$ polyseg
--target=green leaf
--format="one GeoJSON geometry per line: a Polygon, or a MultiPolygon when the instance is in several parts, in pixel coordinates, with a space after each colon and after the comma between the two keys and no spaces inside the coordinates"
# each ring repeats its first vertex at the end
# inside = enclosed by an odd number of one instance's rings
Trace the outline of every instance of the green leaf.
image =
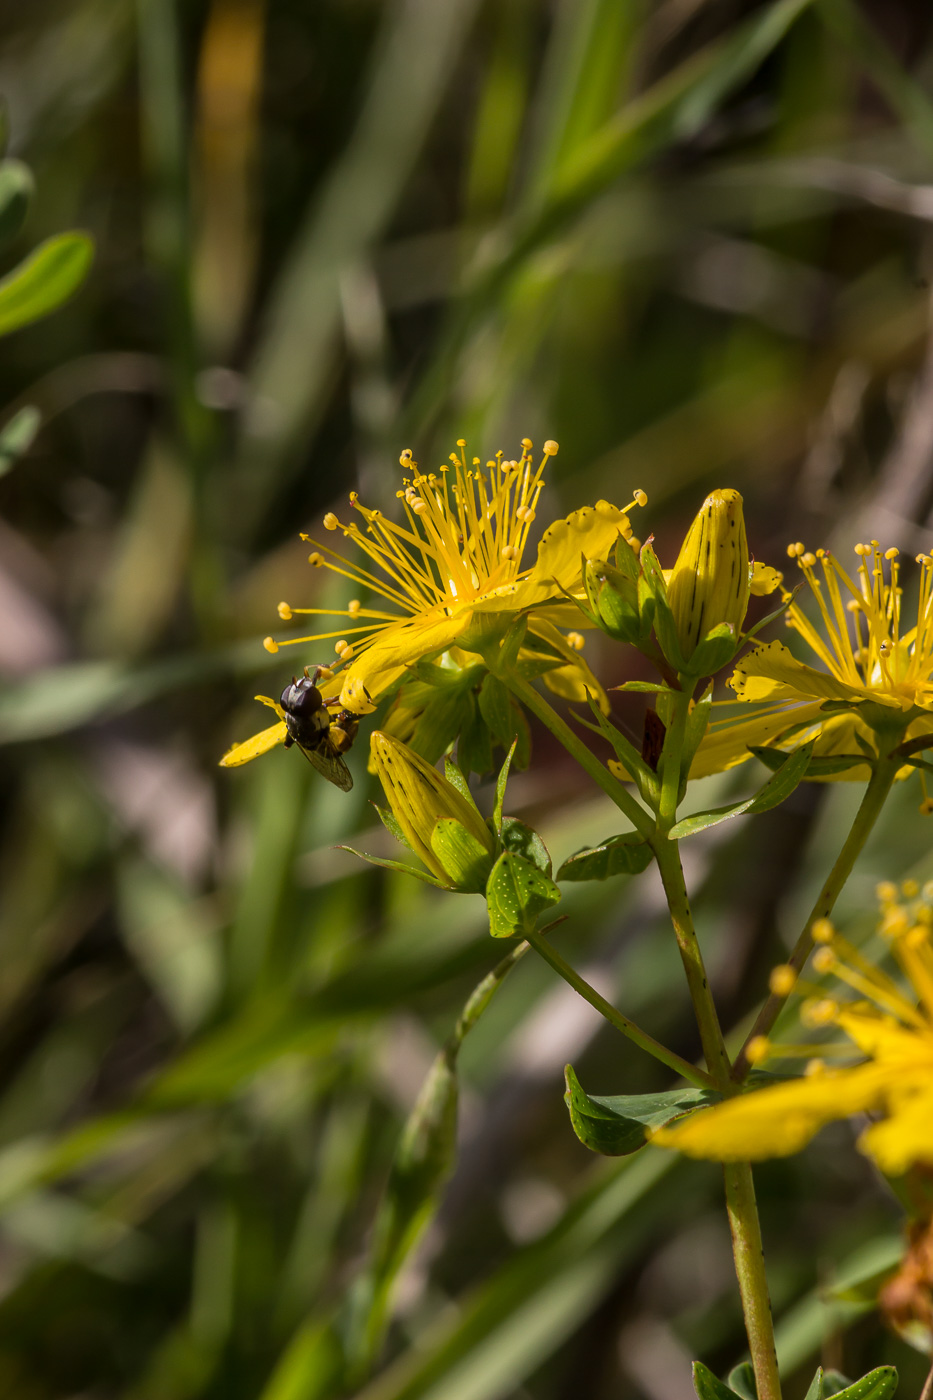
{"type": "Polygon", "coordinates": [[[710,722],[713,690],[711,684],[693,707],[686,721],[681,762],[682,785],[685,786],[687,776],[696,753],[707,731],[710,722]]]}
{"type": "Polygon", "coordinates": [[[730,1387],[720,1380],[702,1362],[696,1361],[693,1364],[693,1382],[695,1391],[700,1400],[735,1400],[736,1393],[730,1387]]]}
{"type": "MultiPolygon", "coordinates": [[[[806,773],[807,778],[825,776],[846,771],[856,766],[864,766],[867,761],[874,761],[877,755],[872,752],[869,756],[851,753],[811,758],[806,773]]],[[[773,772],[777,771],[786,759],[787,750],[774,747],[758,746],[748,746],[751,753],[773,772]]]]}
{"type": "Polygon", "coordinates": [[[512,937],[534,931],[539,915],[560,901],[561,891],[545,874],[529,861],[506,849],[495,863],[485,888],[490,922],[490,932],[493,937],[512,937]]]}
{"type": "Polygon", "coordinates": [[[489,850],[458,821],[453,818],[438,820],[431,833],[430,846],[449,878],[451,887],[462,893],[483,893],[493,860],[489,850]]]}
{"type": "Polygon", "coordinates": [[[0,282],[0,335],[8,334],[52,312],[73,295],[88,273],[93,256],[93,241],[84,232],[69,232],[50,237],[0,282]]]}
{"type": "Polygon", "coordinates": [[[687,673],[693,676],[713,675],[730,662],[735,655],[738,645],[735,628],[730,623],[721,623],[715,627],[698,643],[689,659],[687,673]]]}
{"type": "Polygon", "coordinates": [[[34,189],[34,180],[28,168],[18,160],[11,159],[0,162],[0,243],[5,243],[13,238],[20,232],[34,189]]]}
{"type": "Polygon", "coordinates": [[[467,698],[468,716],[461,728],[457,743],[457,763],[464,775],[473,772],[482,775],[489,773],[493,766],[492,736],[480,713],[476,696],[471,693],[467,698]]]}
{"type": "Polygon", "coordinates": [[[642,797],[649,803],[656,801],[659,790],[657,775],[644,761],[640,753],[620,731],[604,716],[593,698],[589,695],[588,702],[596,723],[591,723],[577,716],[578,722],[592,732],[601,734],[610,744],[617,758],[635,782],[642,797]]]}
{"type": "Polygon", "coordinates": [[[648,1129],[662,1126],[696,1109],[720,1102],[722,1096],[714,1091],[687,1087],[656,1094],[605,1097],[588,1095],[579,1083],[573,1067],[569,1065],[565,1068],[566,1093],[565,1098],[574,1130],[580,1141],[592,1151],[609,1156],[627,1155],[639,1149],[646,1142],[648,1129]]]}
{"type": "Polygon", "coordinates": [[[544,842],[537,832],[515,817],[507,817],[503,820],[499,834],[502,844],[506,849],[528,861],[550,879],[552,875],[552,865],[550,856],[544,842]]]}
{"type": "Polygon", "coordinates": [[[743,1400],[757,1400],[757,1389],[752,1365],[748,1360],[739,1364],[730,1372],[727,1384],[743,1400]]]}
{"type": "Polygon", "coordinates": [[[607,879],[620,875],[635,875],[647,868],[653,857],[653,852],[639,833],[632,831],[609,838],[595,848],[584,849],[569,857],[558,870],[557,879],[572,882],[607,879]]]}
{"type": "Polygon", "coordinates": [[[662,684],[642,681],[629,681],[613,687],[608,687],[608,690],[622,692],[635,692],[658,693],[666,690],[668,688],[662,684]]]}
{"type": "Polygon", "coordinates": [[[4,476],[11,468],[16,460],[28,450],[35,438],[41,425],[41,415],[37,408],[27,405],[20,409],[0,430],[0,477],[4,476]]]}
{"type": "Polygon", "coordinates": [[[488,674],[484,680],[479,692],[479,707],[482,717],[498,743],[507,748],[512,744],[513,730],[510,693],[504,683],[496,676],[488,674]]]}
{"type": "Polygon", "coordinates": [[[444,759],[445,778],[478,813],[478,810],[466,777],[460,767],[446,755],[444,759]]]}
{"type": "Polygon", "coordinates": [[[806,773],[813,749],[813,740],[790,755],[773,776],[755,796],[742,802],[692,815],[675,824],[670,833],[671,838],[679,839],[709,828],[744,813],[756,814],[769,810],[784,801],[800,783],[806,773]]]}
{"type": "Polygon", "coordinates": [[[843,1389],[833,1392],[824,1387],[824,1395],[835,1394],[836,1400],[888,1400],[895,1393],[898,1383],[898,1376],[896,1367],[889,1365],[876,1368],[843,1389]]]}

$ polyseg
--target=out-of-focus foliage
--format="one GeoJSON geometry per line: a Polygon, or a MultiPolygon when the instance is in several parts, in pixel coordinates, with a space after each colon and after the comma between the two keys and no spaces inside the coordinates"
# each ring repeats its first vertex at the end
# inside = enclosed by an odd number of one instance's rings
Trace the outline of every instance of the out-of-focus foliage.
{"type": "MultiPolygon", "coordinates": [[[[666,566],[707,490],[728,485],[744,494],[750,553],[779,566],[788,539],[847,549],[861,537],[929,551],[933,526],[933,361],[930,344],[933,16],[908,0],[661,0],[38,0],[0,10],[0,89],[9,105],[9,157],[33,173],[36,191],[1,273],[68,228],[88,230],[97,252],[87,283],[64,307],[0,340],[0,403],[20,436],[0,439],[0,635],[3,853],[0,862],[0,1390],[11,1400],[241,1400],[403,1400],[541,1400],[689,1395],[691,1358],[724,1375],[744,1347],[716,1171],[654,1153],[598,1162],[573,1137],[560,1096],[568,1059],[592,1095],[668,1091],[670,1080],[612,1032],[531,954],[516,967],[462,1047],[458,1166],[388,1302],[387,1335],[370,1379],[352,1328],[364,1281],[382,1277],[370,1247],[407,1118],[472,989],[500,958],[478,898],[455,899],[332,850],[340,842],[394,856],[366,801],[378,792],[355,754],[353,794],[333,790],[295,752],[271,754],[253,771],[220,772],[216,759],[253,725],[251,694],[286,682],[290,664],[261,650],[279,598],[325,602],[297,537],[352,488],[386,511],[394,506],[400,448],[439,462],[462,435],[479,455],[555,437],[546,514],[648,490],[647,522],[666,566]]],[[[923,1360],[882,1332],[860,1278],[883,1278],[897,1260],[898,1210],[837,1128],[800,1156],[756,1172],[788,1394],[802,1396],[815,1363],[852,1375],[896,1361],[905,1395],[920,1390],[923,1360]]],[[[701,936],[727,1026],[766,989],[858,792],[802,786],[776,811],[699,833],[688,847],[701,936]]],[[[557,941],[569,961],[689,1060],[699,1052],[653,874],[569,886],[557,941]]],[[[535,728],[535,761],[509,785],[510,810],[539,827],[557,864],[605,838],[610,809],[535,728]]],[[[900,785],[839,910],[858,929],[874,879],[933,875],[913,784],[900,785]]],[[[586,648],[607,683],[646,678],[624,647],[586,648]]],[[[705,809],[743,799],[751,779],[711,779],[705,809]]],[[[642,698],[615,696],[615,715],[639,730],[642,698]]]]}

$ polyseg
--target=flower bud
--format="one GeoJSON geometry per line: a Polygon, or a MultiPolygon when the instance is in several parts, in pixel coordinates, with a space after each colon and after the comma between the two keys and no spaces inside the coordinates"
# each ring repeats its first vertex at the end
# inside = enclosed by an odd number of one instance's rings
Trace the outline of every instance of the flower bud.
{"type": "Polygon", "coordinates": [[[463,892],[482,892],[497,855],[496,841],[473,803],[424,759],[398,740],[383,732],[377,731],[371,735],[371,758],[393,815],[407,843],[433,876],[446,886],[463,892]]]}
{"type": "Polygon", "coordinates": [[[668,598],[683,656],[689,662],[697,646],[712,630],[725,624],[732,627],[738,640],[748,605],[750,569],[741,495],[734,489],[723,489],[710,493],[693,522],[667,581],[668,598]]]}

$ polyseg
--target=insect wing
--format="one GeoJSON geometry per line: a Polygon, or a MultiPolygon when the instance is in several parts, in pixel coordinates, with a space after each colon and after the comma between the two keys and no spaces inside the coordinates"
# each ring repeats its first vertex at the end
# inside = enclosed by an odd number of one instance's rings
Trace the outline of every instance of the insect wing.
{"type": "Polygon", "coordinates": [[[230,767],[242,765],[284,743],[287,736],[287,729],[284,722],[279,722],[253,736],[245,742],[232,746],[220,761],[220,766],[230,767]]]}
{"type": "Polygon", "coordinates": [[[326,742],[318,748],[308,748],[300,744],[296,745],[319,773],[342,791],[349,791],[353,785],[352,774],[341,756],[334,751],[326,742]]]}

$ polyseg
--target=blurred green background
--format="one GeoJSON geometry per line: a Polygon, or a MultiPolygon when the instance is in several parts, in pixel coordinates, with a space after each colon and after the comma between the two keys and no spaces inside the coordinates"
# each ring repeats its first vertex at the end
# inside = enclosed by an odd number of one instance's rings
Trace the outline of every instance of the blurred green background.
{"type": "MultiPolygon", "coordinates": [[[[136,0],[6,0],[0,7],[0,87],[9,108],[11,153],[31,166],[38,186],[26,224],[0,271],[61,228],[87,228],[98,249],[89,281],[63,310],[0,341],[0,404],[41,410],[37,441],[0,481],[0,1392],[13,1400],[323,1400],[355,1393],[368,1400],[686,1400],[693,1356],[723,1372],[744,1350],[717,1169],[649,1153],[612,1163],[591,1157],[573,1136],[560,1098],[567,1059],[594,1094],[666,1087],[667,1080],[529,955],[512,974],[463,1049],[459,1163],[432,1223],[398,1277],[392,1322],[372,1379],[348,1372],[340,1341],[402,1125],[470,989],[503,953],[485,931],[483,904],[362,866],[336,842],[394,855],[372,817],[363,733],[347,798],[284,750],[238,772],[217,770],[220,753],[267,722],[250,697],[327,656],[263,652],[278,602],[334,602],[296,537],[354,488],[372,505],[393,506],[401,448],[432,465],[463,435],[478,456],[556,437],[545,514],[647,489],[647,528],[667,564],[707,489],[728,484],[743,491],[754,554],[779,565],[788,539],[848,549],[867,533],[913,553],[932,546],[933,360],[929,342],[933,203],[933,13],[908,0],[136,0]]],[[[782,1363],[795,1398],[819,1360],[854,1374],[894,1359],[907,1395],[919,1390],[927,1363],[883,1330],[858,1286],[897,1257],[901,1215],[842,1125],[758,1176],[782,1363]]],[[[742,1020],[795,931],[859,792],[802,788],[781,809],[694,841],[688,875],[725,1025],[742,1020]]],[[[652,874],[569,889],[557,945],[601,990],[687,1057],[699,1047],[652,874]]],[[[557,860],[614,830],[613,810],[537,730],[532,768],[511,782],[507,809],[539,826],[557,860]]],[[[852,930],[869,930],[874,881],[933,872],[915,783],[900,788],[842,903],[852,930]]],[[[587,642],[587,657],[609,683],[636,674],[624,649],[587,642]]]]}

